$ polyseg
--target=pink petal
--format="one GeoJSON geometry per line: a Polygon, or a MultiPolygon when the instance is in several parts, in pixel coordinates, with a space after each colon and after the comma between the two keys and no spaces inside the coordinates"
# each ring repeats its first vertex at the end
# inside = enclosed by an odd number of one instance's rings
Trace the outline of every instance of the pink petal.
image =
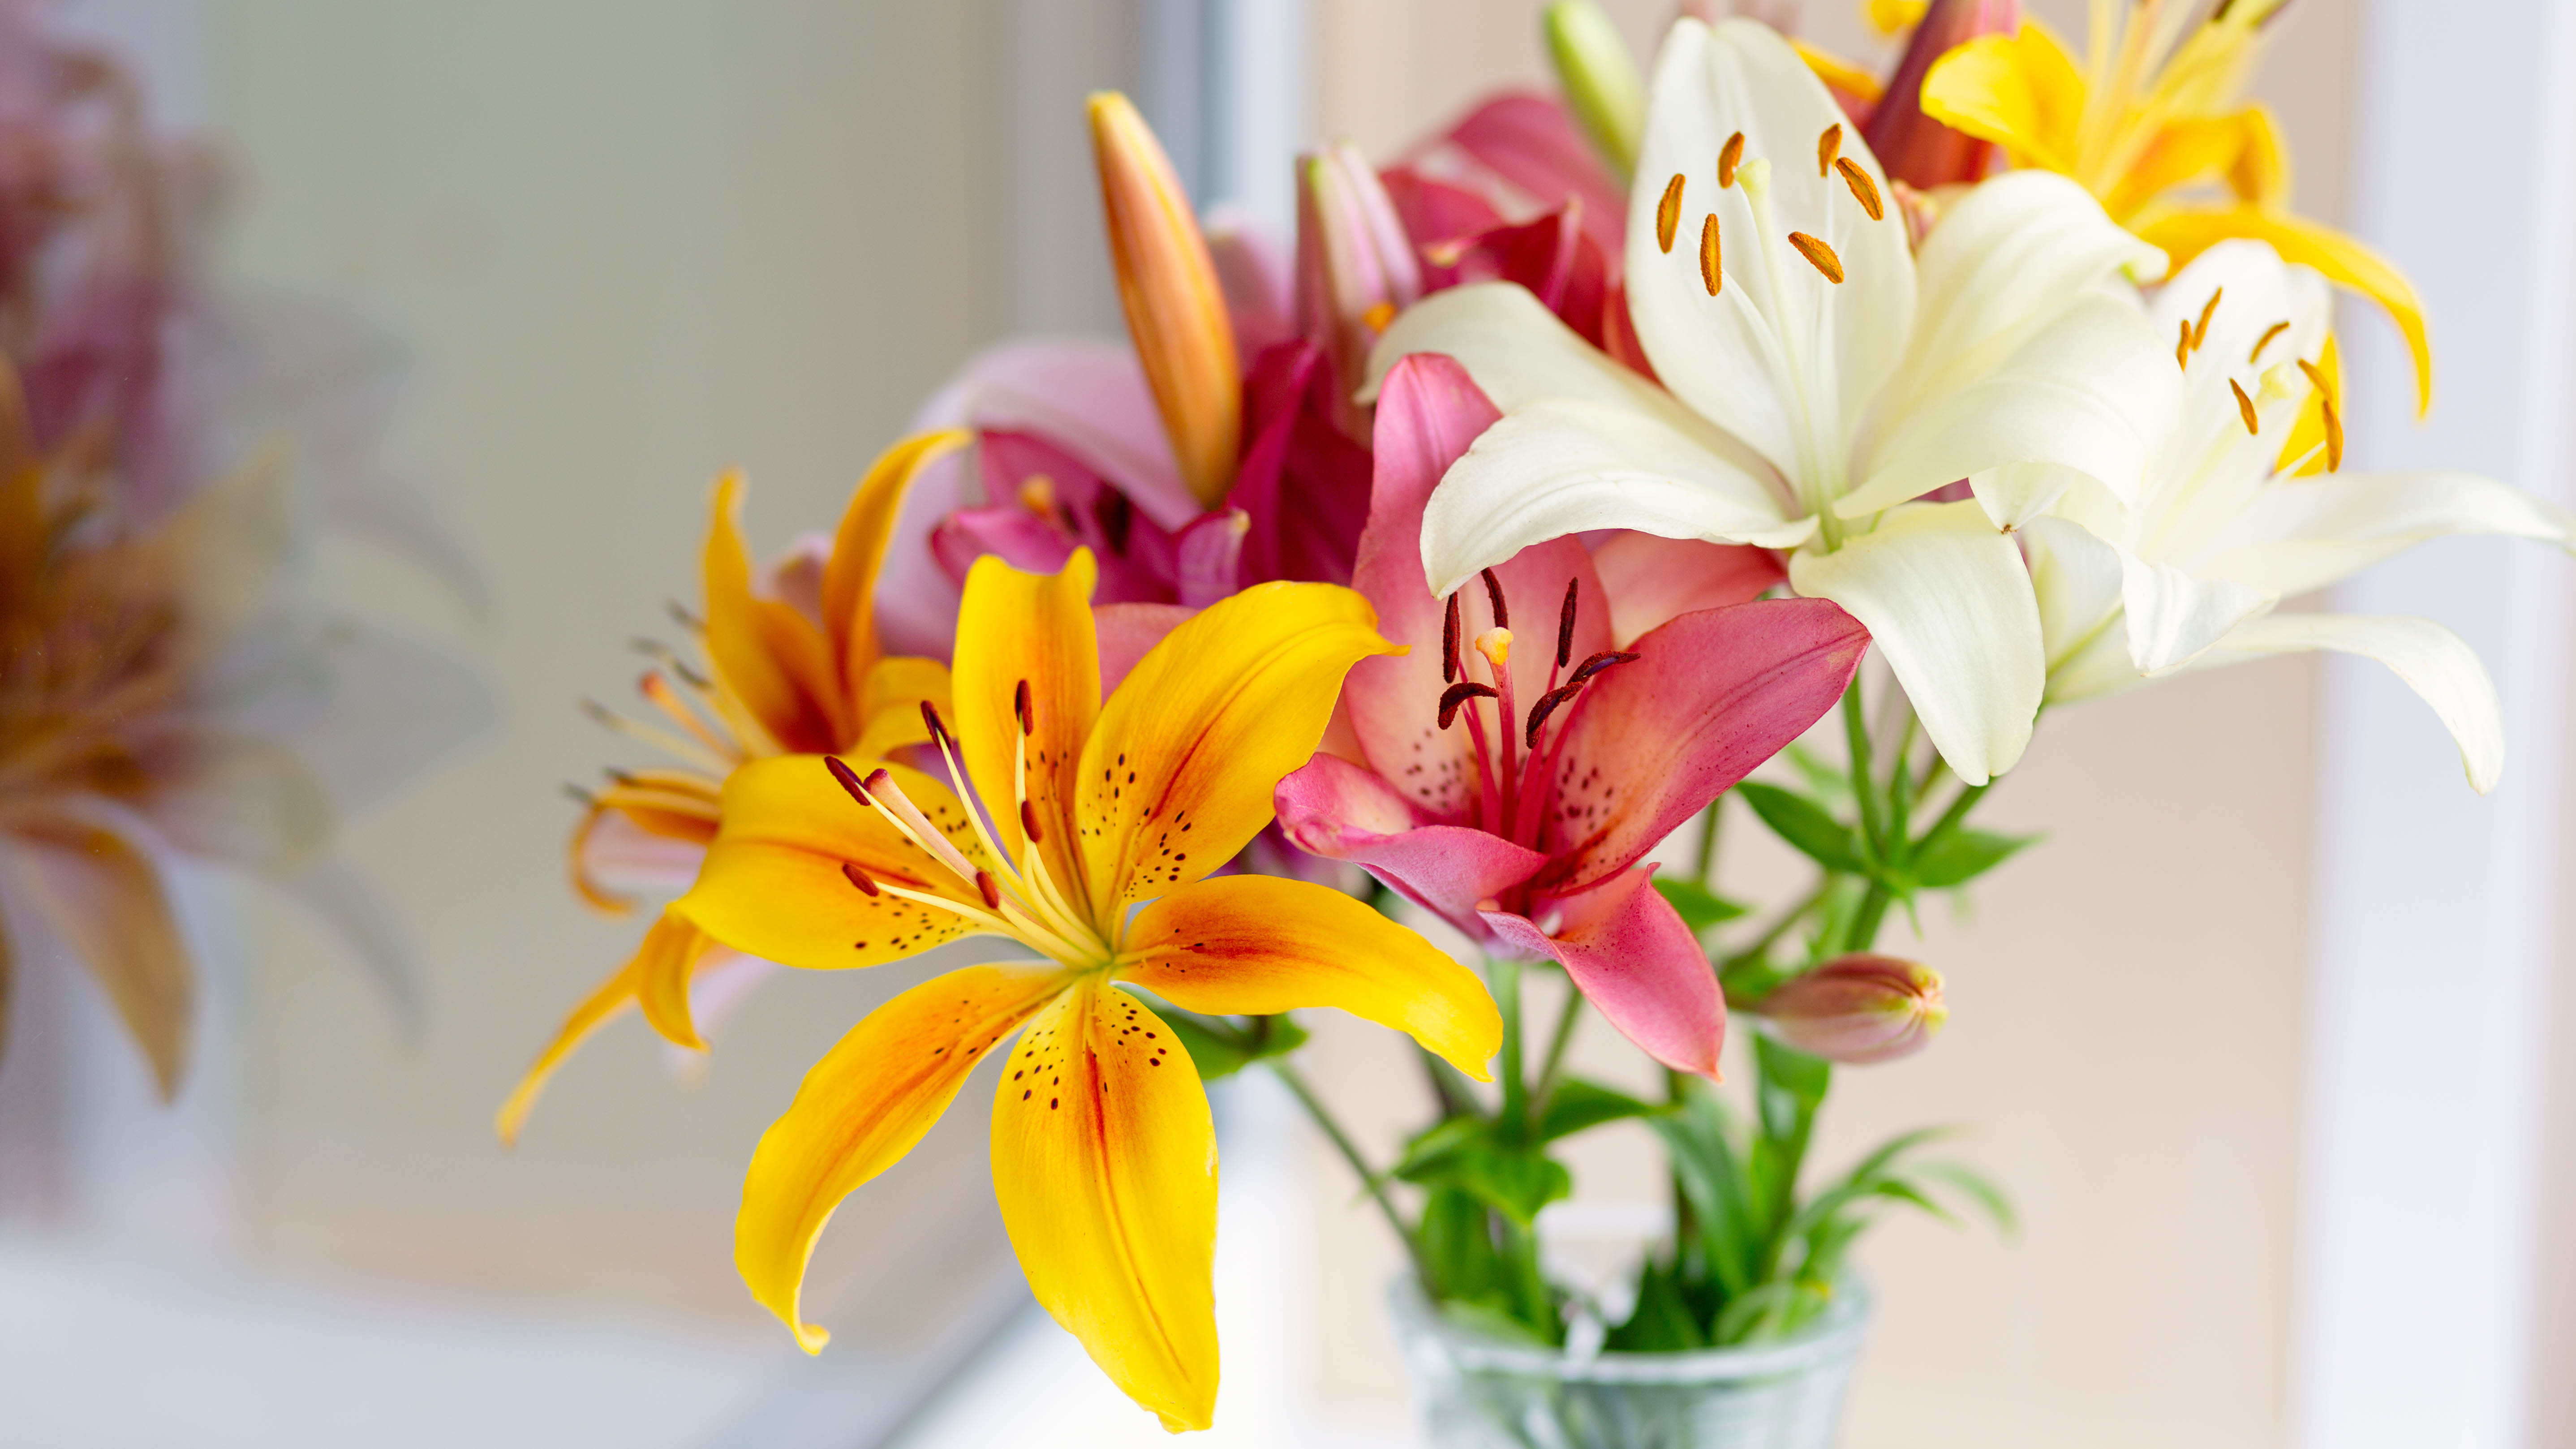
{"type": "MultiPolygon", "coordinates": [[[[1462,821],[1474,799],[1477,772],[1467,728],[1437,729],[1437,707],[1446,683],[1442,676],[1444,604],[1429,593],[1419,552],[1423,508],[1443,473],[1500,414],[1457,363],[1444,355],[1418,354],[1399,361],[1382,386],[1376,421],[1376,486],[1352,581],[1377,607],[1381,634],[1412,647],[1410,654],[1364,660],[1344,685],[1354,727],[1371,764],[1401,782],[1440,820],[1462,821]]],[[[1545,690],[1557,642],[1559,611],[1570,579],[1579,591],[1572,655],[1576,661],[1610,645],[1610,619],[1600,581],[1581,542],[1568,537],[1531,547],[1496,569],[1517,634],[1512,671],[1517,702],[1525,711],[1545,690]]],[[[1462,642],[1492,626],[1491,610],[1482,587],[1472,584],[1462,592],[1462,642]]]]}
{"type": "Polygon", "coordinates": [[[1546,210],[1573,198],[1582,201],[1583,225],[1610,258],[1624,253],[1626,205],[1624,190],[1608,172],[1563,106],[1554,98],[1532,93],[1501,94],[1478,107],[1451,129],[1446,139],[1546,210]]]}
{"type": "Polygon", "coordinates": [[[1557,893],[1577,892],[1620,873],[1712,800],[1797,738],[1838,702],[1869,645],[1869,634],[1856,620],[1826,599],[1760,601],[1682,615],[1634,642],[1638,660],[1611,668],[1576,698],[1554,778],[1562,782],[1544,818],[1541,844],[1557,856],[1533,885],[1557,893]]]}
{"type": "Polygon", "coordinates": [[[1602,346],[1611,269],[1597,242],[1580,228],[1581,202],[1573,200],[1533,221],[1495,226],[1434,249],[1425,277],[1428,291],[1499,279],[1519,284],[1594,346],[1602,346]]]}
{"type": "Polygon", "coordinates": [[[1250,516],[1239,507],[1206,514],[1182,532],[1176,542],[1177,593],[1181,603],[1191,608],[1204,607],[1238,591],[1241,586],[1241,559],[1243,544],[1251,528],[1250,516]]]}
{"type": "Polygon", "coordinates": [[[1228,502],[1250,517],[1241,557],[1241,584],[1285,580],[1349,583],[1360,532],[1369,512],[1370,464],[1369,450],[1345,437],[1331,420],[1333,375],[1323,350],[1303,339],[1277,344],[1257,358],[1245,385],[1247,448],[1228,502]]]}
{"type": "Polygon", "coordinates": [[[1122,344],[1088,340],[1035,339],[1003,343],[976,355],[915,415],[914,430],[958,426],[1043,436],[1080,460],[1091,471],[1115,484],[1149,517],[1167,529],[1183,527],[1203,510],[1182,482],[1154,401],[1133,352],[1122,344]]]}
{"type": "Polygon", "coordinates": [[[1557,959],[1589,1002],[1629,1040],[1667,1067],[1717,1079],[1726,1023],[1725,1004],[1714,973],[1690,929],[1650,882],[1650,871],[1634,869],[1577,896],[1542,901],[1539,920],[1496,910],[1483,915],[1494,935],[1524,955],[1557,959]]]}
{"type": "Polygon", "coordinates": [[[1196,612],[1195,608],[1165,603],[1126,602],[1101,605],[1093,609],[1102,695],[1111,693],[1141,659],[1173,629],[1196,612]]]}
{"type": "Polygon", "coordinates": [[[1219,204],[1203,219],[1206,239],[1234,329],[1239,356],[1250,357],[1295,334],[1291,313],[1291,277],[1288,260],[1278,245],[1249,216],[1231,205],[1219,204]]]}
{"type": "Polygon", "coordinates": [[[1783,580],[1785,573],[1775,553],[1755,547],[1663,538],[1645,533],[1620,532],[1593,550],[1593,561],[1609,597],[1613,639],[1620,648],[1682,613],[1722,607],[1753,600],[1783,580]]]}
{"type": "Polygon", "coordinates": [[[1547,863],[1544,856],[1490,834],[1465,827],[1430,823],[1392,784],[1366,768],[1331,755],[1319,755],[1280,781],[1273,797],[1280,827],[1290,844],[1313,855],[1360,864],[1386,884],[1481,940],[1488,938],[1477,907],[1512,890],[1547,863]]]}
{"type": "MultiPolygon", "coordinates": [[[[998,509],[1028,512],[1036,505],[1048,509],[1043,521],[1064,538],[1066,556],[1074,544],[1090,548],[1099,566],[1095,602],[1171,602],[1178,597],[1179,564],[1174,536],[1152,520],[1110,479],[1104,478],[1052,439],[1022,433],[987,432],[978,441],[985,497],[998,509]]],[[[1038,569],[1050,573],[1062,565],[1060,557],[1038,569]]],[[[1014,558],[1014,567],[1032,568],[1014,558]]]]}
{"type": "Polygon", "coordinates": [[[1435,179],[1408,165],[1382,169],[1379,180],[1417,249],[1473,234],[1504,223],[1504,218],[1491,202],[1470,188],[1435,179]]]}

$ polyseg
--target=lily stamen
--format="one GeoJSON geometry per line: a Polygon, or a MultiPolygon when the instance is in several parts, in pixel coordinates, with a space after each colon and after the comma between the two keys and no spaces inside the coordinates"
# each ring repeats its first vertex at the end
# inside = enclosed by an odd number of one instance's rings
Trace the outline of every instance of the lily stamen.
{"type": "Polygon", "coordinates": [[[1831,172],[1838,157],[1844,129],[1839,122],[1827,127],[1820,135],[1818,143],[1818,176],[1822,179],[1831,172]]]}
{"type": "Polygon", "coordinates": [[[1872,221],[1882,220],[1884,215],[1883,201],[1875,183],[1863,169],[1846,156],[1835,160],[1834,168],[1843,178],[1849,190],[1872,221]]]}
{"type": "Polygon", "coordinates": [[[2240,417],[2249,435],[2260,435],[2258,415],[2251,399],[2239,383],[2231,377],[2228,381],[2238,407],[2240,417]]]}
{"type": "Polygon", "coordinates": [[[1657,206],[1657,238],[1662,251],[1667,254],[1671,252],[1676,234],[1686,177],[1677,172],[1669,180],[1657,206]]]}
{"type": "Polygon", "coordinates": [[[1740,130],[1733,133],[1722,148],[1719,156],[1717,174],[1721,190],[1733,186],[1738,166],[1741,162],[1745,147],[1745,135],[1740,130]]]}
{"type": "Polygon", "coordinates": [[[1719,218],[1712,212],[1704,220],[1699,251],[1699,260],[1703,284],[1709,296],[1716,297],[1722,292],[1723,276],[1719,218]]]}
{"type": "Polygon", "coordinates": [[[1845,275],[1840,259],[1830,246],[1820,239],[1802,232],[1792,231],[1786,236],[1789,243],[1830,282],[1839,285],[1844,281],[1845,275]]]}
{"type": "Polygon", "coordinates": [[[714,753],[694,742],[672,733],[622,716],[593,700],[583,697],[577,701],[577,708],[594,723],[721,776],[732,768],[734,762],[714,753]]]}
{"type": "Polygon", "coordinates": [[[2257,361],[2267,346],[2276,338],[2291,327],[2291,322],[2285,319],[2271,325],[2261,336],[2249,354],[2247,360],[2249,365],[2257,361]]]}
{"type": "Polygon", "coordinates": [[[2191,348],[2195,352],[2201,348],[2205,341],[2208,328],[2225,290],[2221,287],[2213,290],[2192,329],[2191,348]]]}

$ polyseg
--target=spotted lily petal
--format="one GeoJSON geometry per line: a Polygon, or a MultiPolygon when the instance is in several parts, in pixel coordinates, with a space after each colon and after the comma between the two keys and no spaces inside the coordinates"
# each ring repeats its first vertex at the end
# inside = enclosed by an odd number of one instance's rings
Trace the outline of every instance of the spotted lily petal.
{"type": "Polygon", "coordinates": [[[1017,702],[1025,681],[1034,731],[1025,741],[1027,797],[1042,832],[1038,850],[1058,888],[1075,893],[1083,879],[1083,854],[1075,845],[1076,772],[1084,743],[1101,708],[1099,646],[1089,603],[1096,572],[1089,550],[1077,550],[1060,572],[1027,574],[992,558],[977,560],[968,581],[960,616],[952,681],[956,727],[967,776],[985,805],[1005,851],[1017,859],[1025,855],[1023,823],[1016,808],[1022,729],[1017,702]]]}
{"type": "Polygon", "coordinates": [[[1546,902],[1538,921],[1504,911],[1487,911],[1484,918],[1498,937],[1522,953],[1557,960],[1589,1002],[1629,1040],[1666,1067],[1716,1079],[1725,1030],[1725,1008],[1715,975],[1693,933],[1650,881],[1650,872],[1637,868],[1578,896],[1546,902]]]}

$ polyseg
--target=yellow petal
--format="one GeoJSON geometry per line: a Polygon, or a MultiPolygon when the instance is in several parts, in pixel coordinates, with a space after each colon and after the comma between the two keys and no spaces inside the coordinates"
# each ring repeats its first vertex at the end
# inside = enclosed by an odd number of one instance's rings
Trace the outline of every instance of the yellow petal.
{"type": "Polygon", "coordinates": [[[973,1068],[991,1048],[1066,988],[1066,975],[1054,966],[997,965],[955,970],[906,991],[867,1016],[809,1071],[787,1111],[764,1134],[750,1164],[736,1226],[736,1265],[755,1298],[789,1326],[808,1353],[818,1351],[829,1335],[801,1317],[801,1284],[815,1241],[841,1199],[908,1153],[940,1116],[973,1068]]]}
{"type": "MultiPolygon", "coordinates": [[[[885,893],[868,894],[844,872],[853,863],[879,884],[899,885],[980,907],[975,890],[902,836],[879,812],[857,801],[836,782],[819,756],[786,756],[751,762],[728,777],[723,796],[723,823],[692,888],[670,908],[726,946],[782,964],[811,969],[862,967],[913,955],[975,931],[959,916],[885,893]]],[[[991,867],[959,802],[947,788],[907,766],[885,766],[906,796],[937,824],[974,866],[991,867]]]]}
{"type": "Polygon", "coordinates": [[[1095,918],[1113,931],[1126,906],[1203,876],[1232,857],[1272,818],[1275,783],[1312,757],[1330,719],[1346,672],[1363,657],[1404,652],[1377,635],[1374,609],[1350,588],[1317,583],[1268,583],[1224,599],[1181,623],[1142,659],[1104,706],[1079,763],[1081,841],[1095,918]]]}
{"type": "Polygon", "coordinates": [[[2287,211],[2292,185],[2289,157],[2267,108],[2253,104],[2233,117],[2241,135],[2239,150],[2227,173],[2228,184],[2239,200],[2265,208],[2287,211]]]}
{"type": "Polygon", "coordinates": [[[162,1100],[173,1099],[187,1063],[193,1006],[193,971],[158,873],[148,857],[116,833],[85,822],[47,818],[15,826],[27,892],[37,908],[98,981],[152,1067],[162,1100]]]}
{"type": "Polygon", "coordinates": [[[1089,603],[1097,569],[1088,549],[1077,549],[1061,571],[1052,575],[1022,573],[993,556],[978,558],[970,570],[960,608],[952,682],[956,725],[969,779],[986,806],[1004,849],[1017,861],[1024,857],[1023,830],[1015,805],[1015,767],[1020,731],[1015,702],[1020,683],[1028,684],[1035,732],[1027,741],[1027,795],[1041,826],[1040,853],[1056,885],[1077,902],[1085,893],[1072,810],[1081,751],[1100,709],[1099,645],[1089,603]]]}
{"type": "Polygon", "coordinates": [[[1882,36],[1892,36],[1920,23],[1929,6],[1929,0],[1867,0],[1864,7],[1868,23],[1882,36]]]}
{"type": "Polygon", "coordinates": [[[1184,481],[1203,505],[1214,507],[1230,490],[1238,460],[1242,380],[1236,346],[1217,273],[1187,196],[1151,129],[1123,95],[1106,91],[1090,97],[1089,114],[1110,249],[1130,334],[1157,403],[1184,481]]]}
{"type": "MultiPolygon", "coordinates": [[[[845,697],[865,689],[879,652],[873,620],[873,595],[889,541],[909,487],[925,467],[961,447],[971,435],[960,429],[920,433],[899,441],[878,457],[857,487],[840,522],[823,574],[821,604],[829,645],[845,697]]],[[[862,713],[848,723],[864,722],[862,713]]]]}
{"type": "Polygon", "coordinates": [[[995,1189],[1003,1218],[1034,1296],[1120,1388],[1174,1431],[1205,1428],[1211,1420],[1219,1375],[1211,1280],[1217,1185],[1215,1144],[1208,1106],[1192,1062],[1164,1023],[1138,1000],[1095,977],[1085,978],[1036,1017],[1013,1053],[995,1099],[992,1150],[995,1189]]]}
{"type": "Polygon", "coordinates": [[[2086,83],[2070,53],[2043,25],[2027,19],[2013,36],[1980,36],[1942,55],[1925,74],[1920,103],[1925,115],[1966,134],[2001,144],[2015,166],[2039,168],[2071,175],[2076,171],[2078,136],[2085,103],[2086,83]]]}
{"type": "Polygon", "coordinates": [[[736,524],[743,482],[740,474],[728,472],[716,483],[703,565],[706,596],[706,648],[720,690],[765,731],[768,745],[783,750],[824,750],[836,745],[839,732],[831,711],[833,668],[822,631],[788,604],[753,594],[751,561],[736,524]]]}
{"type": "Polygon", "coordinates": [[[705,1050],[705,1044],[696,1031],[691,1014],[689,988],[696,967],[714,943],[706,934],[681,917],[666,911],[646,933],[633,964],[637,1000],[648,1023],[671,1044],[693,1050],[705,1050]]]}
{"type": "Polygon", "coordinates": [[[1353,897],[1318,884],[1263,876],[1235,875],[1189,884],[1147,905],[1128,928],[1119,976],[1186,1010],[1219,1015],[1271,1014],[1303,1007],[1331,1007],[1404,1032],[1476,1080],[1489,1080],[1487,1065],[1501,1044],[1502,1026],[1497,1009],[1478,977],[1410,930],[1353,897]]]}
{"type": "Polygon", "coordinates": [[[859,697],[860,734],[843,755],[853,764],[884,759],[899,747],[928,743],[929,735],[919,705],[928,701],[946,717],[954,720],[951,674],[947,665],[935,660],[906,655],[879,659],[867,675],[859,697]]]}
{"type": "Polygon", "coordinates": [[[1789,37],[1791,46],[1808,67],[1839,99],[1847,98],[1864,103],[1874,103],[1882,97],[1884,88],[1877,77],[1865,69],[1795,37],[1789,37]]]}
{"type": "Polygon", "coordinates": [[[608,1021],[636,1003],[635,985],[642,957],[637,958],[605,980],[574,1008],[538,1055],[495,1116],[494,1128],[504,1147],[513,1145],[549,1078],[583,1040],[608,1021]]]}
{"type": "Polygon", "coordinates": [[[2294,476],[2313,476],[2328,471],[2330,461],[2325,411],[2330,406],[2339,413],[2343,405],[2338,343],[2333,333],[2328,332],[2316,367],[2327,385],[2322,393],[2313,389],[2301,404],[2298,416],[2277,459],[2276,467],[2299,463],[2294,476]]]}
{"type": "Polygon", "coordinates": [[[2167,251],[2176,271],[2216,242],[2240,236],[2268,242],[2288,262],[2312,267],[2336,284],[2361,292],[2384,309],[2403,335],[2413,361],[2418,387],[2418,416],[2429,410],[2432,394],[2432,363],[2426,318],[2421,301],[2402,272],[2359,240],[2326,226],[2286,212],[2241,205],[2228,209],[2176,209],[2141,222],[2134,228],[2142,239],[2167,251]]]}

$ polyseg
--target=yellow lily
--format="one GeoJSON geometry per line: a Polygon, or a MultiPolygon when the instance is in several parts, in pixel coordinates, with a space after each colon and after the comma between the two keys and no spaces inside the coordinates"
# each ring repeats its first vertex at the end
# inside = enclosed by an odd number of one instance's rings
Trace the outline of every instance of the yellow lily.
{"type": "MultiPolygon", "coordinates": [[[[570,873],[575,892],[598,909],[621,914],[634,903],[598,879],[601,857],[653,853],[678,858],[681,872],[718,836],[725,778],[748,762],[792,752],[837,751],[870,761],[926,740],[919,704],[948,698],[948,670],[935,659],[882,656],[873,621],[873,592],[902,499],[917,473],[967,440],[955,430],[906,437],[880,456],[854,492],[826,557],[797,556],[781,569],[771,592],[755,591],[752,564],[736,523],[744,480],[730,472],[717,481],[704,557],[705,619],[697,622],[708,667],[703,678],[674,655],[663,655],[638,686],[669,727],[641,724],[592,708],[603,724],[672,754],[679,766],[611,773],[609,786],[584,796],[586,808],[570,839],[570,873]]],[[[496,1115],[496,1130],[505,1143],[513,1142],[548,1078],[591,1032],[633,1006],[670,1042],[693,1050],[705,1047],[691,1016],[689,986],[718,948],[705,934],[666,909],[647,932],[636,954],[576,1006],[496,1115]]]]}
{"type": "Polygon", "coordinates": [[[2238,102],[2259,53],[2262,29],[2287,0],[2227,0],[2195,27],[2196,6],[2173,0],[2140,0],[2123,6],[2095,0],[2089,49],[2082,64],[2046,26],[2026,20],[2015,35],[1979,37],[1946,53],[1928,72],[1920,94],[1923,113],[1957,130],[2001,145],[2014,164],[2067,174],[2093,192],[2114,220],[2169,254],[2177,270],[2220,241],[2240,237],[2266,241],[2289,263],[2307,266],[2376,302],[2399,327],[2414,361],[2420,414],[2431,403],[2431,359],[2423,303],[2396,266],[2352,236],[2292,213],[2289,159],[2267,108],[2238,102]],[[2188,193],[2209,182],[2224,188],[2218,200],[2188,193]]]}
{"type": "Polygon", "coordinates": [[[1345,673],[1363,657],[1402,652],[1377,635],[1373,608],[1349,588],[1267,583],[1221,601],[1178,626],[1102,701],[1088,550],[1055,575],[1024,574],[988,555],[968,574],[955,651],[954,728],[931,726],[950,784],[896,764],[862,774],[834,757],[797,756],[752,762],[726,783],[722,826],[696,885],[673,909],[719,941],[795,967],[856,968],[907,957],[969,934],[1007,937],[1043,957],[952,971],[900,995],[859,1023],[818,1063],[754,1154],[737,1223],[737,1263],[752,1292],[814,1352],[828,1336],[801,1316],[801,1282],[817,1234],[844,1196],[897,1161],[929,1129],[981,1058],[1019,1031],[995,1100],[991,1157],[1000,1210],[1035,1296],[1122,1389],[1176,1432],[1210,1423],[1218,1379],[1211,1274],[1217,1178],[1210,1115],[1192,1060],[1131,985],[1185,1010],[1236,1015],[1329,1005],[1399,1029],[1478,1079],[1501,1040],[1500,1018],[1473,974],[1354,898],[1315,884],[1249,875],[1208,878],[1272,819],[1274,785],[1318,746],[1345,673]]]}

